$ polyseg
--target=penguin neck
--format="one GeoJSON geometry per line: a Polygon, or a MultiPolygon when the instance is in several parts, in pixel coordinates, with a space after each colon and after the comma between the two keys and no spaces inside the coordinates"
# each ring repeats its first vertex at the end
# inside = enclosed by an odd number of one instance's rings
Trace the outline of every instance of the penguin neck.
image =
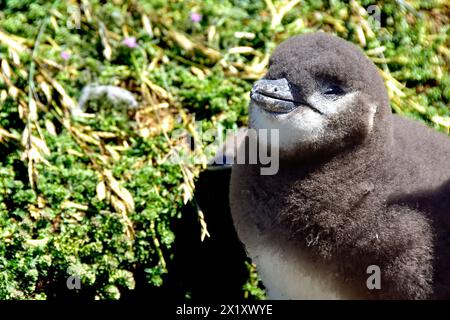
{"type": "Polygon", "coordinates": [[[314,156],[303,158],[299,157],[297,160],[293,160],[280,158],[280,170],[286,170],[291,174],[298,172],[301,177],[306,173],[320,173],[327,174],[327,170],[331,170],[333,176],[342,177],[343,175],[360,173],[367,174],[373,171],[379,171],[385,166],[379,165],[388,161],[392,151],[393,139],[393,133],[391,123],[392,114],[390,112],[380,117],[373,128],[371,134],[362,141],[343,150],[333,152],[325,151],[321,152],[314,156]]]}
{"type": "Polygon", "coordinates": [[[376,217],[363,217],[364,213],[363,207],[367,205],[372,206],[379,206],[378,199],[383,199],[380,195],[385,188],[379,185],[379,181],[386,181],[387,169],[385,164],[388,160],[392,144],[392,134],[389,127],[374,127],[374,132],[362,143],[347,149],[333,156],[316,161],[311,160],[294,162],[280,160],[279,172],[272,176],[260,176],[258,167],[254,167],[254,174],[264,199],[267,199],[267,217],[255,217],[269,230],[273,224],[288,224],[294,233],[305,225],[309,225],[313,228],[343,230],[342,226],[346,224],[349,219],[371,219],[376,217]]]}
{"type": "Polygon", "coordinates": [[[285,172],[294,177],[297,175],[301,177],[307,174],[321,174],[328,175],[328,171],[331,171],[333,176],[339,179],[349,174],[367,174],[374,171],[380,171],[383,166],[380,166],[381,163],[388,161],[389,155],[389,150],[391,149],[392,139],[385,139],[381,140],[375,139],[367,139],[363,143],[334,154],[322,154],[317,157],[312,157],[306,158],[296,161],[280,159],[280,172],[285,172]]]}

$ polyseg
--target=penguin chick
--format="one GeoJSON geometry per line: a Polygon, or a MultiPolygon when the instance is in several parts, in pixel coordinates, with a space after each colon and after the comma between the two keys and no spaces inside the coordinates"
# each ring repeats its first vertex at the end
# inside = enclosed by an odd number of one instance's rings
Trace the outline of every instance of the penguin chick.
{"type": "MultiPolygon", "coordinates": [[[[260,175],[260,164],[233,165],[230,186],[230,207],[237,234],[255,263],[270,298],[291,299],[417,299],[450,298],[450,141],[448,137],[421,124],[392,115],[385,87],[376,67],[355,45],[323,32],[291,37],[278,46],[271,58],[267,74],[253,85],[249,110],[249,129],[277,129],[279,133],[279,171],[274,175],[260,175]],[[368,271],[379,267],[379,286],[371,286],[368,271]]],[[[239,147],[246,150],[250,143],[262,142],[249,140],[239,147]]]]}

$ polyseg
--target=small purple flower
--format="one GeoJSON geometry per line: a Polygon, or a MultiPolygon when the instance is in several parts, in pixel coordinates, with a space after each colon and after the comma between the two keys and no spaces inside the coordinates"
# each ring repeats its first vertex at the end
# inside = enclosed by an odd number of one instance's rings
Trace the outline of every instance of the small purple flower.
{"type": "Polygon", "coordinates": [[[138,46],[137,45],[136,38],[134,37],[129,37],[125,38],[122,42],[122,44],[130,48],[134,48],[138,46]]]}
{"type": "Polygon", "coordinates": [[[63,60],[67,61],[71,56],[70,52],[66,51],[64,51],[60,53],[60,56],[63,60]]]}
{"type": "Polygon", "coordinates": [[[202,15],[198,13],[194,12],[193,11],[190,15],[190,18],[192,22],[197,23],[201,21],[202,17],[202,15]]]}

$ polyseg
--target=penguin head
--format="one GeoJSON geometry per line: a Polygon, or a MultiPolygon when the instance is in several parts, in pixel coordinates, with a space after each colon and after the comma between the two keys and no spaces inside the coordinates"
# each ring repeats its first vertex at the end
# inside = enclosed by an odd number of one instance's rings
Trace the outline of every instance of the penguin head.
{"type": "Polygon", "coordinates": [[[327,152],[336,152],[363,142],[380,131],[386,114],[390,113],[389,102],[385,87],[376,67],[356,46],[340,38],[321,32],[292,37],[280,44],[270,58],[269,69],[265,76],[254,84],[251,94],[249,127],[256,129],[278,129],[280,156],[297,156],[301,153],[306,156],[327,152]]]}

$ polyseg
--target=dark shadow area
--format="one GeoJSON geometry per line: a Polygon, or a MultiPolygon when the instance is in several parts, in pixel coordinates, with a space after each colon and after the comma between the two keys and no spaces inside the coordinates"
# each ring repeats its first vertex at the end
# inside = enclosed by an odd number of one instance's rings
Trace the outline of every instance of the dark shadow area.
{"type": "Polygon", "coordinates": [[[185,207],[181,219],[174,221],[175,242],[173,248],[173,259],[168,262],[168,274],[164,278],[164,285],[158,288],[148,284],[143,269],[136,272],[136,289],[123,294],[123,299],[140,299],[177,301],[186,300],[185,293],[195,301],[232,301],[245,299],[242,288],[248,277],[249,273],[245,264],[246,254],[235,232],[229,208],[228,195],[229,182],[231,170],[203,171],[196,183],[196,189],[195,198],[204,214],[208,230],[211,236],[202,242],[200,240],[201,229],[195,204],[191,204],[185,207]]]}

